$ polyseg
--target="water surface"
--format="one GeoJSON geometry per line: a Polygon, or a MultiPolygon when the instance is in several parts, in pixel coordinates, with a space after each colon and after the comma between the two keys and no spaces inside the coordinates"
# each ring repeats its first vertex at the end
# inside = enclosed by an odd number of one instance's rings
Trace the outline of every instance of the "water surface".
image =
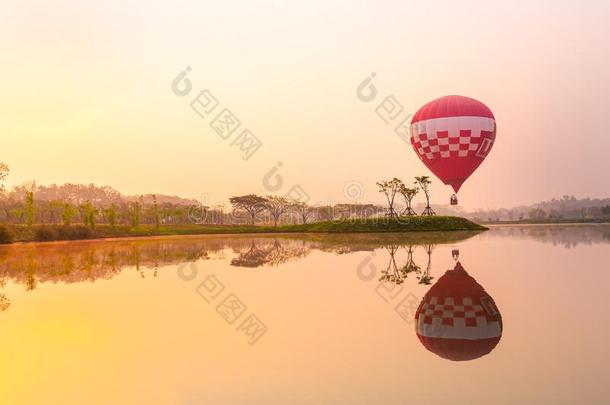
{"type": "Polygon", "coordinates": [[[502,226],[480,234],[467,232],[402,235],[331,235],[207,236],[11,245],[0,247],[0,391],[2,403],[123,404],[221,404],[250,403],[291,404],[514,403],[607,403],[610,396],[608,380],[610,330],[607,299],[609,292],[610,226],[502,226]],[[437,318],[424,327],[425,310],[432,299],[445,303],[437,318]],[[465,294],[475,297],[471,308],[458,301],[465,294]],[[456,272],[455,252],[465,273],[456,272]],[[475,320],[463,321],[472,308],[475,320]]]}

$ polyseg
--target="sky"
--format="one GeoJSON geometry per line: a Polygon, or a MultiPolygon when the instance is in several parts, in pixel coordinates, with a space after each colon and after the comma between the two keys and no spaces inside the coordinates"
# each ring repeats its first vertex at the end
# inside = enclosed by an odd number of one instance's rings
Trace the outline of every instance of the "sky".
{"type": "MultiPolygon", "coordinates": [[[[466,209],[504,207],[529,204],[569,194],[579,197],[609,197],[610,173],[608,117],[610,94],[610,1],[585,1],[331,1],[83,1],[4,0],[0,12],[0,161],[10,165],[9,187],[34,179],[40,184],[83,183],[107,184],[126,194],[158,193],[203,199],[210,203],[226,202],[229,196],[251,193],[284,194],[297,188],[310,196],[310,202],[383,202],[374,182],[396,176],[408,182],[416,175],[430,174],[407,143],[374,112],[378,103],[391,94],[405,107],[398,119],[406,118],[427,102],[447,94],[465,95],[483,101],[495,114],[498,130],[495,145],[485,161],[460,190],[460,205],[466,209]],[[227,107],[242,124],[225,140],[209,126],[217,112],[227,107]],[[190,105],[205,88],[219,103],[211,116],[199,116],[190,105]],[[248,160],[233,141],[246,128],[263,144],[248,160]],[[357,97],[356,88],[374,71],[377,99],[367,103],[357,97]],[[183,97],[172,91],[172,81],[187,68],[192,91],[183,97]]],[[[432,203],[446,203],[452,191],[433,177],[432,203]]]]}

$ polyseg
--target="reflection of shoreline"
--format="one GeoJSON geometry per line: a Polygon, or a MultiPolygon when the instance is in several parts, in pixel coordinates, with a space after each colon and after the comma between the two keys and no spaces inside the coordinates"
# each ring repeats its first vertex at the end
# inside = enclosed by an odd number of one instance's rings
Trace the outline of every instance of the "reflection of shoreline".
{"type": "Polygon", "coordinates": [[[8,245],[0,247],[0,279],[4,284],[8,280],[24,285],[27,290],[35,289],[38,282],[60,282],[71,283],[113,278],[127,267],[156,269],[161,266],[174,265],[187,261],[208,260],[227,251],[237,255],[231,262],[232,266],[247,267],[257,267],[267,265],[276,265],[303,257],[313,250],[342,254],[360,251],[370,251],[389,244],[395,244],[403,246],[431,243],[453,243],[473,237],[478,232],[450,232],[446,233],[409,234],[305,235],[269,235],[222,237],[215,236],[193,237],[170,237],[104,240],[100,241],[65,242],[8,245]]]}

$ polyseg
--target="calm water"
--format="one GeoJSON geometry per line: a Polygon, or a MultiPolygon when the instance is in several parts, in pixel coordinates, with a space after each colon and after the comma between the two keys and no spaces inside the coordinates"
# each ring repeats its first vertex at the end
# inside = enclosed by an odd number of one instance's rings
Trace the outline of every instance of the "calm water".
{"type": "Polygon", "coordinates": [[[262,404],[543,403],[609,403],[610,319],[608,308],[610,273],[610,226],[543,227],[542,226],[496,228],[484,233],[423,234],[410,237],[391,235],[192,237],[0,246],[0,400],[1,404],[42,403],[82,404],[229,404],[252,403],[262,404]],[[451,253],[459,249],[459,267],[451,253]]]}

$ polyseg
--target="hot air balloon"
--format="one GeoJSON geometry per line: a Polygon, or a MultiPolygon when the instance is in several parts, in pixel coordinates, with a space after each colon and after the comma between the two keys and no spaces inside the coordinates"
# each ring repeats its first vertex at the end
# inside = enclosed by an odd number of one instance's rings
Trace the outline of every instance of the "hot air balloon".
{"type": "Polygon", "coordinates": [[[458,261],[453,270],[448,270],[430,289],[423,299],[416,311],[415,318],[416,334],[423,345],[430,351],[443,358],[454,361],[467,361],[481,357],[491,352],[496,346],[500,340],[503,328],[501,315],[493,300],[476,280],[467,273],[458,261]]]}
{"type": "MultiPolygon", "coordinates": [[[[449,95],[429,102],[419,109],[412,119],[411,124],[411,143],[415,151],[424,164],[445,184],[452,186],[456,194],[464,182],[478,167],[489,153],[494,143],[496,132],[496,125],[494,116],[490,109],[481,102],[471,98],[455,95],[449,95]]],[[[450,200],[452,205],[457,205],[457,196],[455,193],[450,200]]]]}

